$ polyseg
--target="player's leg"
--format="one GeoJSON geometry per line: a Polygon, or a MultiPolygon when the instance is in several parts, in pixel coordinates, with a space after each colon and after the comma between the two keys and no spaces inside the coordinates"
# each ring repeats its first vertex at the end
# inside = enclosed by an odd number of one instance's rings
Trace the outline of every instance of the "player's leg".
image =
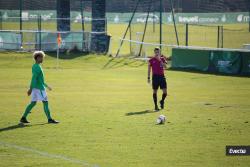
{"type": "Polygon", "coordinates": [[[31,112],[32,108],[36,105],[36,101],[32,101],[26,108],[24,113],[20,121],[22,123],[30,123],[27,121],[27,117],[30,112],[31,112]]]}
{"type": "Polygon", "coordinates": [[[153,89],[153,99],[155,107],[155,111],[158,111],[159,109],[157,103],[157,89],[153,89]]]}
{"type": "Polygon", "coordinates": [[[159,87],[159,81],[158,77],[153,75],[152,79],[152,83],[153,95],[153,99],[155,107],[155,111],[158,111],[159,109],[157,103],[157,91],[159,87]]]}
{"type": "Polygon", "coordinates": [[[48,101],[43,101],[43,106],[45,114],[48,120],[51,119],[50,110],[49,111],[48,101]]]}
{"type": "Polygon", "coordinates": [[[167,89],[162,89],[163,93],[162,94],[162,98],[160,102],[160,105],[163,110],[164,108],[164,102],[167,95],[167,89]]]}
{"type": "Polygon", "coordinates": [[[163,110],[164,108],[164,102],[167,95],[167,85],[165,77],[163,77],[161,82],[160,87],[162,90],[162,98],[160,102],[160,105],[163,110]]]}
{"type": "Polygon", "coordinates": [[[52,118],[50,113],[48,101],[43,101],[43,103],[44,111],[48,120],[48,123],[59,123],[59,122],[53,119],[52,118]]]}
{"type": "Polygon", "coordinates": [[[44,90],[45,91],[40,91],[40,95],[39,93],[40,97],[41,101],[42,99],[44,111],[46,116],[48,120],[48,123],[59,123],[59,122],[53,119],[52,118],[50,112],[48,100],[48,97],[46,91],[44,90]]]}

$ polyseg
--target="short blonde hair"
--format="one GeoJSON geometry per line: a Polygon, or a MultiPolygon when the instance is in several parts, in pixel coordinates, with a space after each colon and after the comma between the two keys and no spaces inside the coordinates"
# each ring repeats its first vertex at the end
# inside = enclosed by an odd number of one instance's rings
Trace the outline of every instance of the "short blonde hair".
{"type": "Polygon", "coordinates": [[[33,53],[33,57],[36,61],[37,57],[39,57],[40,56],[45,57],[45,53],[42,51],[36,51],[33,53]]]}
{"type": "Polygon", "coordinates": [[[154,50],[154,51],[159,50],[160,52],[160,48],[159,47],[155,47],[154,50]]]}

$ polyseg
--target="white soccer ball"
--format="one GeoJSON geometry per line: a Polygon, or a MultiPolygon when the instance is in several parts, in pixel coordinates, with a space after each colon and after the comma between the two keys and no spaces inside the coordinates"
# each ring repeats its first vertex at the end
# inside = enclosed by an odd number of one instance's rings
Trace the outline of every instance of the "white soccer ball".
{"type": "Polygon", "coordinates": [[[162,115],[161,115],[157,118],[156,123],[159,124],[164,124],[166,120],[166,116],[162,115]]]}

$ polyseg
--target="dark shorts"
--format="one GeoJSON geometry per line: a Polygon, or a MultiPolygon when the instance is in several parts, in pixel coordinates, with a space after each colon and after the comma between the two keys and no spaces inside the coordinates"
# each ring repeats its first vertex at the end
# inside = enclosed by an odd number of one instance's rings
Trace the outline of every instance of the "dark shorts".
{"type": "Polygon", "coordinates": [[[167,84],[166,81],[165,76],[159,75],[153,75],[152,80],[152,87],[155,91],[156,90],[160,87],[160,89],[166,89],[167,88],[167,84]]]}

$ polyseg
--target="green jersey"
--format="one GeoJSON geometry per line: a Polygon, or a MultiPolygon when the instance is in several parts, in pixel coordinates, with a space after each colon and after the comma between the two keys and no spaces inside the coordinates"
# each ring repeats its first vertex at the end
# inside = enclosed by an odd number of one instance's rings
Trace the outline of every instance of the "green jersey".
{"type": "Polygon", "coordinates": [[[40,64],[35,63],[32,67],[32,78],[30,86],[31,89],[34,88],[41,90],[45,90],[45,87],[47,87],[47,85],[44,81],[44,76],[42,68],[40,64]]]}

